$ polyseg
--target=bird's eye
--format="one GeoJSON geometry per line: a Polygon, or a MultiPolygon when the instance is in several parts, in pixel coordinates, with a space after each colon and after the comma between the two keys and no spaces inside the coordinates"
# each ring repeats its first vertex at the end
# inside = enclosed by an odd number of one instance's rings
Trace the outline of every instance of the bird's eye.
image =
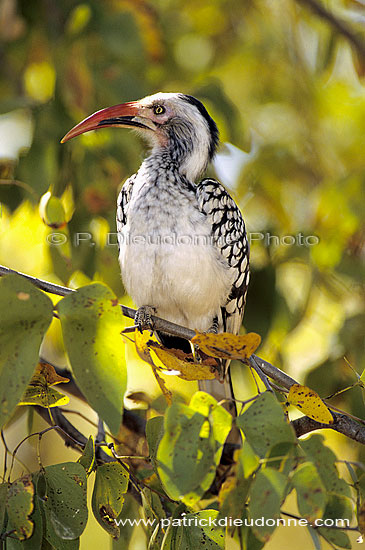
{"type": "Polygon", "coordinates": [[[153,107],[153,111],[155,115],[160,115],[165,113],[166,109],[161,105],[156,105],[153,107]]]}

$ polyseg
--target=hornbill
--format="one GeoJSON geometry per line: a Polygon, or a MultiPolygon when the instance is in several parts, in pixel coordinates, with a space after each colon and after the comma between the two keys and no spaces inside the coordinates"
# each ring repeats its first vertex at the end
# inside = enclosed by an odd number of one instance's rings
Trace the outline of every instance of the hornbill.
{"type": "MultiPolygon", "coordinates": [[[[121,104],[98,111],[79,123],[64,136],[64,142],[88,131],[108,127],[124,127],[136,129],[151,145],[151,151],[136,173],[124,183],[117,200],[117,227],[119,247],[119,258],[124,286],[138,307],[135,322],[140,327],[151,325],[151,314],[156,315],[170,321],[202,332],[206,331],[238,333],[242,320],[249,277],[249,250],[244,221],[236,203],[220,183],[210,178],[198,180],[215,154],[219,139],[217,126],[201,102],[194,97],[180,93],[158,93],[140,100],[121,104]]],[[[218,399],[233,397],[228,374],[223,385],[216,380],[203,383],[202,387],[218,399]]],[[[168,347],[178,347],[190,352],[189,342],[159,333],[160,341],[168,347]]],[[[228,366],[227,360],[222,367],[224,374],[228,366]]]]}

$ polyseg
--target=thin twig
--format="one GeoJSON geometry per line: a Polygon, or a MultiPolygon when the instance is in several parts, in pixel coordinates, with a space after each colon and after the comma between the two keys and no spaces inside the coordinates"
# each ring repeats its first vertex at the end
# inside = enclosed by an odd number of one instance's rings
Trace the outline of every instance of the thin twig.
{"type": "Polygon", "coordinates": [[[168,500],[173,503],[178,502],[171,498],[166,494],[162,494],[162,493],[146,484],[145,484],[143,480],[136,477],[124,463],[120,458],[116,452],[113,443],[109,443],[108,448],[112,451],[113,456],[130,475],[130,479],[134,484],[136,489],[139,491],[140,487],[149,489],[152,492],[156,494],[160,497],[164,499],[168,500]]]}
{"type": "Polygon", "coordinates": [[[29,185],[24,182],[18,180],[10,179],[0,179],[0,185],[10,185],[20,187],[27,191],[28,192],[35,198],[37,198],[37,194],[33,188],[29,185]]]}
{"type": "Polygon", "coordinates": [[[361,58],[365,59],[365,43],[355,31],[345,22],[336,16],[323,5],[315,0],[295,0],[300,4],[304,5],[310,9],[313,13],[331,25],[335,32],[341,35],[349,41],[356,50],[358,54],[361,58]]]}
{"type": "Polygon", "coordinates": [[[3,466],[4,470],[3,475],[3,480],[5,480],[7,468],[7,457],[9,453],[10,455],[10,451],[8,448],[4,435],[3,430],[0,431],[1,439],[2,440],[5,450],[4,462],[3,466]]]}
{"type": "Polygon", "coordinates": [[[273,390],[269,381],[265,373],[264,373],[255,357],[256,356],[251,356],[250,359],[250,365],[254,370],[257,374],[263,383],[267,391],[273,392],[273,390]]]}

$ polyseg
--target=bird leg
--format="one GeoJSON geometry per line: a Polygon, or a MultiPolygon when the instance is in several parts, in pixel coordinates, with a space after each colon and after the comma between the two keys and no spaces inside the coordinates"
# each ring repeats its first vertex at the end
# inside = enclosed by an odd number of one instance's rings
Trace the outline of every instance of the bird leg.
{"type": "Polygon", "coordinates": [[[156,309],[154,307],[146,305],[147,306],[142,306],[137,310],[134,318],[134,322],[140,332],[144,330],[150,330],[152,336],[154,326],[154,322],[153,324],[152,316],[156,313],[156,309]]]}
{"type": "Polygon", "coordinates": [[[215,317],[212,325],[207,332],[209,333],[218,334],[218,330],[219,326],[218,323],[218,319],[219,318],[215,317]]]}
{"type": "MultiPolygon", "coordinates": [[[[191,347],[192,349],[192,353],[195,360],[197,362],[201,363],[204,359],[204,357],[209,357],[204,354],[199,350],[199,346],[190,342],[191,347]]],[[[207,332],[208,333],[218,334],[219,325],[218,323],[218,319],[219,318],[215,317],[211,326],[207,332]]],[[[222,362],[220,362],[217,358],[217,364],[222,362]]]]}
{"type": "MultiPolygon", "coordinates": [[[[199,346],[191,343],[192,353],[194,357],[197,362],[201,362],[202,358],[199,352],[199,346]]],[[[215,317],[211,326],[207,332],[207,333],[211,333],[216,334],[218,333],[218,319],[219,318],[215,317]]]]}

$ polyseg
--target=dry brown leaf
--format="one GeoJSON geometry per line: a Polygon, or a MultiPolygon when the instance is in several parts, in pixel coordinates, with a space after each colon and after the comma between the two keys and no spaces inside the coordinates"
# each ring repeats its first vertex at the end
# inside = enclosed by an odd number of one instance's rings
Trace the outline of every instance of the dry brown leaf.
{"type": "Polygon", "coordinates": [[[21,405],[38,405],[44,407],[53,407],[66,405],[69,401],[69,397],[68,397],[51,387],[61,383],[68,383],[69,379],[58,375],[52,365],[44,361],[38,362],[38,364],[29,385],[26,389],[21,400],[18,404],[21,405]]]}
{"type": "Polygon", "coordinates": [[[249,333],[245,335],[236,335],[229,333],[221,333],[217,334],[207,333],[200,333],[196,330],[196,336],[192,339],[192,343],[200,347],[198,348],[208,355],[219,358],[230,359],[235,359],[246,360],[254,353],[260,344],[261,338],[257,333],[249,333]]]}
{"type": "Polygon", "coordinates": [[[38,364],[31,380],[30,385],[45,386],[51,386],[62,383],[68,383],[69,379],[58,375],[52,365],[43,361],[38,364]]]}
{"type": "Polygon", "coordinates": [[[145,404],[150,405],[152,401],[150,396],[148,396],[145,392],[139,391],[141,392],[132,392],[126,395],[125,397],[130,400],[135,402],[136,403],[145,404]]]}
{"type": "Polygon", "coordinates": [[[154,375],[163,395],[164,395],[168,405],[172,405],[172,393],[166,386],[165,382],[163,378],[159,376],[157,369],[158,368],[153,367],[152,369],[154,375]]]}

